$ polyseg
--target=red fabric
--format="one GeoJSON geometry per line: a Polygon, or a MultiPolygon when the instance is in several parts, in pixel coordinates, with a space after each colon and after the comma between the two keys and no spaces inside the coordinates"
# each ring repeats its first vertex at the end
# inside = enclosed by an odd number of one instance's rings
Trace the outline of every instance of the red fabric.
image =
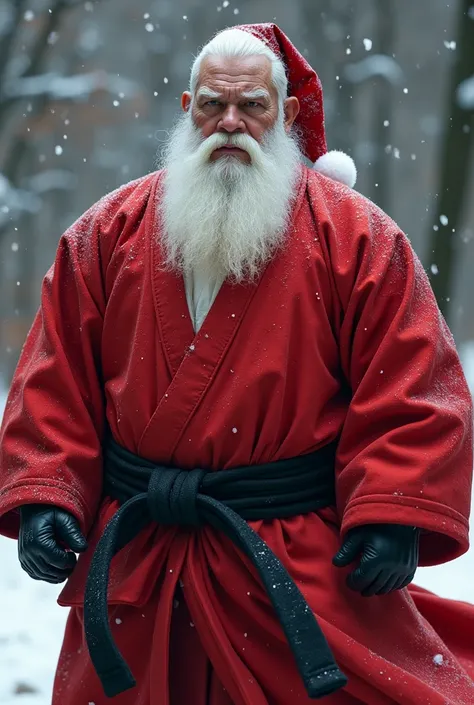
{"type": "MultiPolygon", "coordinates": [[[[365,599],[345,588],[346,570],[335,569],[330,562],[340,544],[340,532],[368,522],[399,522],[422,527],[421,563],[447,562],[467,550],[472,463],[472,404],[453,341],[439,313],[427,279],[408,242],[388,216],[351,190],[303,167],[287,244],[267,267],[256,286],[224,284],[198,335],[193,334],[182,278],[162,270],[155,202],[160,175],[152,174],[113,193],[84,215],[61,239],[55,265],[45,278],[41,310],[27,340],[10,392],[1,433],[0,531],[15,538],[18,528],[17,506],[29,502],[53,503],[75,513],[91,544],[61,594],[60,604],[74,606],[62,656],[70,659],[70,695],[61,700],[62,705],[80,705],[71,693],[94,683],[86,653],[78,654],[84,583],[94,545],[117,505],[108,499],[101,504],[101,440],[105,415],[118,442],[149,459],[185,468],[208,467],[219,470],[307,453],[340,436],[336,468],[337,507],[303,517],[251,523],[287,567],[319,619],[340,666],[349,677],[348,689],[326,700],[331,705],[348,705],[350,696],[369,705],[466,705],[474,703],[473,607],[413,591],[365,599]],[[433,662],[434,654],[443,654],[443,667],[433,662]]],[[[218,678],[235,705],[309,704],[276,617],[251,565],[226,537],[207,527],[195,533],[173,528],[150,526],[113,560],[110,604],[149,612],[154,627],[124,626],[119,646],[131,657],[142,691],[168,705],[168,639],[177,579],[181,579],[193,622],[218,678]]],[[[120,705],[136,704],[134,690],[121,697],[120,705]]],[[[94,690],[95,705],[109,702],[94,690]]]]}
{"type": "MultiPolygon", "coordinates": [[[[89,659],[83,629],[83,615],[80,609],[72,608],[67,621],[65,637],[56,672],[52,705],[83,705],[87,703],[99,704],[105,702],[117,705],[158,705],[163,702],[163,687],[159,680],[153,678],[153,661],[169,657],[157,651],[150,655],[149,650],[153,648],[153,637],[160,593],[158,585],[148,603],[141,608],[124,605],[114,606],[110,612],[111,627],[116,641],[136,676],[139,685],[134,690],[105,701],[101,685],[89,659]]],[[[170,683],[170,705],[233,705],[228,694],[213,670],[201,643],[185,601],[179,591],[173,602],[172,622],[169,651],[170,683]]]]}
{"type": "MultiPolygon", "coordinates": [[[[154,674],[154,664],[160,659],[168,657],[157,649],[153,651],[153,634],[155,629],[160,590],[158,585],[146,605],[142,609],[127,605],[117,605],[110,610],[111,628],[116,641],[140,684],[133,690],[111,699],[104,699],[101,685],[88,658],[86,642],[84,638],[82,609],[72,608],[68,617],[65,636],[56,673],[52,705],[83,705],[89,703],[96,705],[161,705],[165,700],[164,688],[154,674]]],[[[180,590],[174,599],[171,620],[169,652],[170,687],[169,705],[234,705],[213,668],[202,645],[198,631],[180,590]]],[[[324,705],[363,705],[361,700],[341,691],[335,699],[324,700],[324,705]]]]}
{"type": "Polygon", "coordinates": [[[300,104],[300,111],[295,121],[302,138],[300,144],[303,154],[313,163],[321,156],[327,152],[324,119],[323,92],[321,82],[315,71],[279,27],[272,23],[261,23],[263,24],[240,25],[234,28],[247,31],[265,43],[283,62],[286,68],[289,85],[288,95],[297,97],[300,104]]]}

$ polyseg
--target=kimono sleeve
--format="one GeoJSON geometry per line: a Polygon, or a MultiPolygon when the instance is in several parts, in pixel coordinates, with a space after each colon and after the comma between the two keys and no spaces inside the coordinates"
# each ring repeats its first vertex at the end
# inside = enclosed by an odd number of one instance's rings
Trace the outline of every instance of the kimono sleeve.
{"type": "Polygon", "coordinates": [[[440,311],[428,279],[408,239],[388,217],[368,200],[352,192],[341,200],[327,224],[328,241],[335,286],[342,310],[339,337],[342,369],[350,388],[350,401],[339,445],[336,469],[336,489],[343,534],[357,526],[374,523],[397,523],[421,528],[420,565],[430,565],[451,560],[467,551],[472,473],[472,401],[452,336],[440,311]]]}
{"type": "MultiPolygon", "coordinates": [[[[42,287],[40,306],[24,345],[10,389],[0,434],[0,532],[16,539],[20,525],[18,507],[28,503],[43,503],[57,506],[72,513],[79,521],[83,532],[87,533],[92,523],[100,500],[102,483],[101,440],[104,429],[104,402],[101,384],[100,348],[105,299],[100,260],[104,249],[101,239],[101,219],[104,209],[99,202],[75,223],[60,239],[54,263],[45,276],[42,287]]],[[[108,232],[108,240],[113,239],[113,234],[108,232]]]]}

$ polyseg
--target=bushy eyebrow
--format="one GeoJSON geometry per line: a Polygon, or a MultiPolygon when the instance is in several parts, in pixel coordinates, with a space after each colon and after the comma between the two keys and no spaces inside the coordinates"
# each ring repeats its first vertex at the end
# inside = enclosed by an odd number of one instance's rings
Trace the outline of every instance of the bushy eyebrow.
{"type": "Polygon", "coordinates": [[[203,86],[198,90],[197,95],[197,99],[203,98],[210,99],[220,99],[223,95],[205,86],[203,86]]]}
{"type": "Polygon", "coordinates": [[[270,100],[271,98],[270,93],[263,89],[254,89],[256,90],[244,92],[241,94],[243,98],[250,100],[259,100],[257,99],[270,100]]]}
{"type": "MultiPolygon", "coordinates": [[[[242,92],[241,97],[248,100],[257,100],[259,99],[268,100],[272,99],[268,91],[259,88],[251,91],[242,92]]],[[[221,99],[223,95],[205,86],[203,86],[198,90],[197,95],[197,99],[203,99],[201,98],[212,100],[221,99]]]]}

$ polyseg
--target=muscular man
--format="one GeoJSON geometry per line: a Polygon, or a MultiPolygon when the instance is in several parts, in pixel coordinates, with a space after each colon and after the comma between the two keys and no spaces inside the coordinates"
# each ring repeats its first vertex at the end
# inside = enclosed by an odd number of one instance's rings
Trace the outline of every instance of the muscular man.
{"type": "Polygon", "coordinates": [[[68,578],[59,602],[71,607],[54,687],[53,705],[104,705],[111,696],[120,705],[302,705],[320,697],[327,705],[471,705],[474,701],[474,609],[409,586],[417,566],[448,562],[467,550],[472,458],[472,405],[456,350],[423,270],[406,237],[386,214],[353,190],[356,169],[344,154],[327,153],[321,87],[314,71],[277,26],[271,24],[236,27],[218,34],[196,58],[182,103],[184,115],[171,134],[162,170],[123,186],[90,209],[61,238],[53,268],[45,276],[40,309],[29,334],[13,380],[2,426],[0,477],[0,532],[18,539],[20,563],[33,578],[57,583],[68,578]]]}

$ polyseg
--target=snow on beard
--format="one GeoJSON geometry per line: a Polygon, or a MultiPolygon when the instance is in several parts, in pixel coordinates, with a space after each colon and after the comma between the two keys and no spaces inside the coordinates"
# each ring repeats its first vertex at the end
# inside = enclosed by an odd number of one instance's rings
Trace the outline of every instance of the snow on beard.
{"type": "Polygon", "coordinates": [[[275,125],[267,133],[261,145],[247,134],[216,133],[205,140],[193,123],[191,113],[186,113],[174,128],[164,151],[163,166],[166,170],[160,207],[163,226],[162,241],[164,247],[166,266],[184,273],[195,269],[240,281],[257,276],[284,238],[296,184],[301,155],[295,136],[286,134],[281,114],[275,125]],[[244,163],[236,157],[229,155],[210,162],[213,150],[229,143],[244,149],[250,155],[250,163],[244,163]]]}

